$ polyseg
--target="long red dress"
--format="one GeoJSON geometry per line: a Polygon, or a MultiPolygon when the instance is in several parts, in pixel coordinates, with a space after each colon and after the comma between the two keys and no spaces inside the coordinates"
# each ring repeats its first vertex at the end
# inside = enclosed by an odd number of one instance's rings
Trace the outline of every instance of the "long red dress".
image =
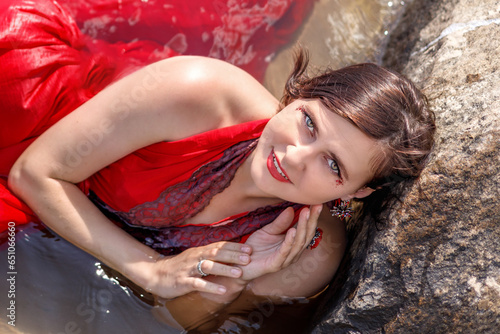
{"type": "MultiPolygon", "coordinates": [[[[27,146],[49,127],[100,91],[107,85],[139,67],[164,58],[181,54],[196,54],[222,58],[244,68],[258,78],[262,78],[268,56],[284,43],[301,21],[295,18],[304,16],[311,1],[234,1],[139,1],[135,0],[99,1],[44,1],[4,0],[0,5],[0,100],[2,104],[0,128],[0,232],[6,229],[8,222],[19,224],[38,220],[32,211],[8,190],[7,176],[12,165],[27,146]],[[286,17],[296,19],[285,22],[286,17]]],[[[174,168],[180,175],[166,179],[166,173],[148,171],[147,178],[140,174],[141,163],[136,158],[141,155],[141,150],[98,173],[81,185],[83,189],[116,211],[127,212],[144,202],[153,201],[168,187],[184,181],[202,165],[199,159],[217,160],[231,146],[223,145],[210,154],[211,148],[206,148],[200,158],[183,160],[174,168]],[[138,174],[121,183],[114,179],[109,169],[138,167],[138,174]],[[149,180],[148,185],[138,185],[131,181],[135,176],[139,180],[149,180]],[[110,194],[122,194],[117,202],[110,194]],[[118,184],[127,189],[116,189],[118,184]]],[[[232,136],[245,135],[231,144],[257,138],[265,121],[231,129],[215,132],[224,142],[228,133],[232,136]]],[[[165,153],[154,151],[162,144],[156,144],[142,150],[148,154],[147,160],[165,153]]],[[[170,143],[168,147],[180,154],[187,148],[182,144],[170,143]]]]}

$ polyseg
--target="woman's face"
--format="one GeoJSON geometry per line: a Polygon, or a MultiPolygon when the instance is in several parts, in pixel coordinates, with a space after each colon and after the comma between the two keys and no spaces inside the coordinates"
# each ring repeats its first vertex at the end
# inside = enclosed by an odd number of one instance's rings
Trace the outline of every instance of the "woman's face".
{"type": "Polygon", "coordinates": [[[337,198],[348,199],[352,197],[363,197],[359,191],[371,179],[373,174],[370,168],[370,163],[375,156],[382,153],[376,141],[366,135],[349,121],[329,110],[318,99],[295,100],[272,118],[266,126],[258,143],[251,165],[251,174],[257,188],[268,196],[303,204],[321,204],[337,198]]]}

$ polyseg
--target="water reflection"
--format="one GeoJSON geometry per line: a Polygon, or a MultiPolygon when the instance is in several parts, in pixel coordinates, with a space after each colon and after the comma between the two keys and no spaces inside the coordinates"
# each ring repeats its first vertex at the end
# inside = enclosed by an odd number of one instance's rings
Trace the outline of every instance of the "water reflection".
{"type": "MultiPolygon", "coordinates": [[[[172,333],[180,332],[171,329],[155,320],[150,311],[151,307],[141,299],[133,297],[133,293],[130,288],[122,286],[117,280],[108,276],[102,269],[101,265],[91,256],[36,224],[18,226],[16,248],[17,269],[16,314],[16,329],[24,333],[172,333]]],[[[6,261],[0,261],[0,271],[7,272],[6,261]]],[[[0,280],[0,291],[6,291],[6,280],[0,280]]],[[[1,297],[1,308],[4,309],[5,298],[1,297]]],[[[0,256],[4,258],[5,253],[3,249],[0,256]]]]}
{"type": "MultiPolygon", "coordinates": [[[[172,322],[168,317],[168,310],[151,295],[134,285],[118,273],[96,261],[93,257],[53,234],[39,224],[30,223],[18,227],[16,246],[17,269],[16,314],[16,330],[25,333],[134,333],[182,333],[182,329],[171,326],[172,322]]],[[[316,299],[278,300],[282,306],[275,305],[273,300],[247,295],[242,297],[251,301],[239,300],[233,309],[201,319],[190,326],[190,333],[246,333],[260,329],[262,333],[280,333],[282,329],[289,333],[307,324],[302,320],[306,314],[313,311],[316,299]]],[[[0,280],[0,291],[8,291],[7,280],[0,280]]],[[[7,272],[6,261],[0,261],[0,271],[7,272]]],[[[6,298],[2,298],[0,307],[5,310],[7,306],[6,298]]],[[[6,327],[1,333],[9,333],[10,328],[6,327]]],[[[4,258],[6,251],[2,249],[0,256],[4,258]]]]}

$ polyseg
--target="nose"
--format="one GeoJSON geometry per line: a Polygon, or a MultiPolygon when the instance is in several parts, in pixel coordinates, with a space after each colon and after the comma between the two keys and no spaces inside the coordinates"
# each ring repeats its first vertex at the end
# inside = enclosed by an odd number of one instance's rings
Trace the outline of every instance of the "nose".
{"type": "Polygon", "coordinates": [[[306,167],[308,162],[310,162],[314,154],[314,148],[310,145],[305,145],[297,144],[295,145],[288,145],[286,148],[285,157],[282,159],[285,164],[291,167],[296,168],[299,170],[304,170],[306,167]]]}

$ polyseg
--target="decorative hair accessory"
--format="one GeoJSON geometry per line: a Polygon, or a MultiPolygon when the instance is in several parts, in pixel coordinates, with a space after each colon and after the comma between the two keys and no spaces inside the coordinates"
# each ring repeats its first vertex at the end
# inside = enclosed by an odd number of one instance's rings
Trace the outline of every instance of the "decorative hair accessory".
{"type": "Polygon", "coordinates": [[[318,246],[322,238],[323,230],[322,232],[321,228],[316,228],[316,230],[315,234],[312,239],[310,243],[307,247],[308,248],[312,250],[318,246]]]}
{"type": "Polygon", "coordinates": [[[338,217],[341,221],[347,217],[351,217],[353,212],[353,211],[349,206],[350,202],[349,200],[345,201],[341,199],[338,199],[330,203],[334,204],[333,205],[330,209],[330,213],[334,216],[338,217]]]}

